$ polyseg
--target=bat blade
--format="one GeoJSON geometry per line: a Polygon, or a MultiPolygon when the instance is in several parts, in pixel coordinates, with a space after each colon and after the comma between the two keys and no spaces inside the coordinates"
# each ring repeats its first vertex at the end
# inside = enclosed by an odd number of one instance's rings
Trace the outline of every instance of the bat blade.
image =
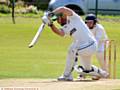
{"type": "Polygon", "coordinates": [[[33,39],[29,45],[29,48],[33,47],[35,45],[39,38],[41,33],[43,30],[45,26],[45,23],[42,23],[38,30],[33,39]]]}

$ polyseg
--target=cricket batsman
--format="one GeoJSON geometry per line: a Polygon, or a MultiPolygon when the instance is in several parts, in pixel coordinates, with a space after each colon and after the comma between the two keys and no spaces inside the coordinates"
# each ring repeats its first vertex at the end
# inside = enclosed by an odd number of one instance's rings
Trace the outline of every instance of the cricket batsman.
{"type": "Polygon", "coordinates": [[[48,15],[48,18],[42,18],[43,22],[45,22],[51,29],[54,33],[58,35],[63,37],[68,35],[72,37],[73,38],[73,42],[72,43],[69,47],[68,54],[67,56],[65,69],[63,75],[59,77],[58,78],[59,81],[71,81],[73,80],[72,73],[73,66],[75,70],[76,71],[80,74],[84,74],[85,75],[90,74],[88,75],[96,76],[100,77],[107,78],[109,74],[105,71],[91,64],[91,59],[92,55],[96,52],[97,44],[97,42],[92,33],[88,28],[86,24],[84,22],[81,17],[77,15],[74,11],[68,8],[64,7],[60,7],[51,12],[51,13],[56,16],[57,23],[61,25],[61,28],[59,29],[56,27],[54,23],[52,23],[50,15],[48,15]],[[81,65],[80,66],[74,65],[76,57],[80,57],[80,61],[81,65]]]}

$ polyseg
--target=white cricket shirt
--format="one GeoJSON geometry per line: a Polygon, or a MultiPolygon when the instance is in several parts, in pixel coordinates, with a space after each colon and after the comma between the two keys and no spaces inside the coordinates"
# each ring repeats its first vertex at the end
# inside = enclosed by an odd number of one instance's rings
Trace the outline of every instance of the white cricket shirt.
{"type": "Polygon", "coordinates": [[[77,14],[73,12],[73,15],[68,17],[67,18],[68,21],[66,25],[64,25],[62,29],[65,33],[66,34],[72,36],[75,42],[77,41],[79,44],[85,44],[92,41],[96,41],[93,34],[92,33],[88,28],[84,22],[81,18],[81,17],[77,15],[77,14]]]}
{"type": "Polygon", "coordinates": [[[105,31],[103,26],[100,24],[96,24],[96,26],[92,29],[90,29],[92,33],[93,33],[96,40],[98,44],[98,51],[104,51],[104,42],[101,41],[109,39],[108,38],[108,37],[105,31]]]}

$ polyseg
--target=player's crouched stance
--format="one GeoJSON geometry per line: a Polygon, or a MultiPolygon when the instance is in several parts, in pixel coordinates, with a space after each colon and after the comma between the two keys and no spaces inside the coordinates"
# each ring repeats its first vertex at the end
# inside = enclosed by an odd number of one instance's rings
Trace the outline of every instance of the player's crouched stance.
{"type": "Polygon", "coordinates": [[[92,65],[91,64],[91,59],[92,55],[96,52],[97,44],[95,39],[93,35],[85,24],[83,20],[82,20],[80,16],[78,16],[75,12],[68,8],[64,7],[60,7],[56,9],[52,12],[52,13],[56,15],[57,17],[56,19],[58,23],[59,24],[63,27],[60,29],[59,29],[52,23],[48,23],[49,19],[48,21],[43,18],[43,21],[49,25],[52,31],[56,34],[60,36],[64,36],[68,35],[72,37],[73,38],[73,42],[70,46],[68,52],[66,63],[65,69],[63,75],[58,78],[59,81],[73,81],[72,72],[74,68],[78,73],[82,75],[83,74],[88,74],[93,76],[104,77],[104,78],[108,77],[109,74],[101,69],[98,68],[92,65]],[[75,66],[75,62],[77,61],[77,57],[80,56],[80,60],[81,66],[75,66]]]}

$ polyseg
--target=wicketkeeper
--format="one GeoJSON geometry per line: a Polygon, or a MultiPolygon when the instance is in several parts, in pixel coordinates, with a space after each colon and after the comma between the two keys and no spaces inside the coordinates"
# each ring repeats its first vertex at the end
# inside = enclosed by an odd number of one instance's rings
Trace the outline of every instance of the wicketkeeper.
{"type": "MultiPolygon", "coordinates": [[[[98,44],[97,50],[96,53],[97,60],[99,61],[100,65],[103,70],[108,71],[107,68],[107,63],[104,62],[104,44],[106,43],[104,43],[107,39],[108,41],[108,37],[103,26],[99,23],[97,17],[93,14],[88,14],[87,16],[86,14],[85,21],[85,22],[88,27],[93,34],[98,44]]],[[[93,79],[97,79],[97,76],[96,78],[94,77],[93,79]]]]}
{"type": "Polygon", "coordinates": [[[91,31],[93,33],[98,44],[97,53],[96,51],[96,56],[99,62],[102,69],[107,71],[107,66],[104,62],[104,43],[107,39],[108,41],[108,37],[104,28],[99,22],[98,24],[98,20],[94,14],[88,14],[85,19],[85,22],[91,31]]]}
{"type": "Polygon", "coordinates": [[[97,45],[97,41],[95,39],[93,35],[86,25],[85,24],[81,17],[77,15],[74,11],[68,8],[64,7],[60,7],[51,12],[53,13],[52,14],[56,16],[57,21],[62,27],[59,29],[50,21],[51,15],[48,15],[48,20],[47,20],[43,18],[43,22],[45,22],[51,28],[53,32],[60,36],[64,36],[63,37],[67,35],[71,36],[73,39],[73,41],[69,48],[67,57],[65,69],[63,75],[58,78],[58,80],[67,81],[72,81],[73,79],[72,74],[71,72],[73,68],[80,74],[86,75],[86,74],[94,76],[104,77],[104,78],[108,77],[109,74],[105,71],[91,64],[91,59],[92,55],[96,52],[97,45]],[[74,66],[75,60],[79,55],[80,57],[80,61],[81,65],[79,66],[74,66]]]}

